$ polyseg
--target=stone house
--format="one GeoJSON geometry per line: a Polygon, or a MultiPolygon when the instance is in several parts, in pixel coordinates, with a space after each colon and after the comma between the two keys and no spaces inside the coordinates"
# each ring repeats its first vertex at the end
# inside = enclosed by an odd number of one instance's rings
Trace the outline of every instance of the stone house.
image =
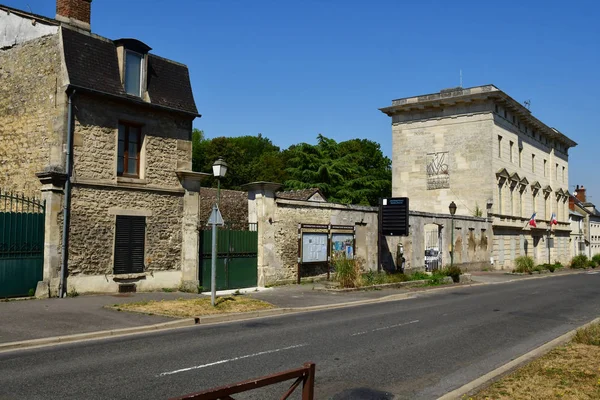
{"type": "Polygon", "coordinates": [[[577,231],[580,241],[584,243],[584,249],[576,254],[584,254],[591,258],[595,255],[600,253],[600,212],[596,209],[595,205],[587,200],[586,189],[583,185],[577,185],[574,193],[570,197],[569,205],[571,212],[572,219],[580,219],[580,224],[577,231]],[[578,214],[581,218],[576,218],[578,214]]]}
{"type": "Polygon", "coordinates": [[[41,195],[46,201],[44,280],[37,288],[40,295],[75,290],[79,292],[107,292],[134,285],[140,290],[183,286],[197,287],[198,276],[199,183],[205,174],[191,172],[191,143],[192,121],[199,116],[192,93],[188,69],[185,65],[154,55],[147,44],[132,38],[113,40],[91,33],[91,0],[57,0],[54,19],[0,5],[0,187],[30,195],[41,195]]]}
{"type": "Polygon", "coordinates": [[[568,206],[568,150],[577,144],[556,129],[548,126],[533,115],[530,110],[493,85],[470,88],[453,88],[430,94],[393,100],[391,106],[380,109],[392,119],[392,196],[409,197],[411,210],[448,214],[449,205],[453,200],[457,206],[457,215],[471,216],[476,215],[490,219],[493,227],[491,261],[497,269],[512,268],[514,259],[520,255],[530,255],[539,263],[548,262],[548,233],[554,238],[550,256],[550,260],[566,262],[570,256],[570,230],[568,206]],[[529,226],[528,221],[535,212],[537,227],[529,226]],[[558,219],[558,225],[551,226],[552,214],[558,219]]]}

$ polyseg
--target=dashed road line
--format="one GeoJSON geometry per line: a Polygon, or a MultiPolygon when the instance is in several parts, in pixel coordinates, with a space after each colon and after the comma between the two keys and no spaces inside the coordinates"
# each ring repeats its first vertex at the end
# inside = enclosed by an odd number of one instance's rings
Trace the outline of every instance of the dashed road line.
{"type": "Polygon", "coordinates": [[[417,323],[420,321],[418,320],[413,320],[413,321],[397,324],[378,328],[371,330],[354,333],[349,336],[357,336],[384,330],[395,328],[412,324],[417,323]]]}
{"type": "Polygon", "coordinates": [[[306,343],[286,347],[282,348],[264,351],[252,354],[245,355],[232,358],[228,359],[221,360],[210,363],[195,366],[161,373],[156,376],[161,377],[175,374],[209,367],[222,364],[240,360],[259,356],[297,348],[303,347],[309,345],[306,343]]]}

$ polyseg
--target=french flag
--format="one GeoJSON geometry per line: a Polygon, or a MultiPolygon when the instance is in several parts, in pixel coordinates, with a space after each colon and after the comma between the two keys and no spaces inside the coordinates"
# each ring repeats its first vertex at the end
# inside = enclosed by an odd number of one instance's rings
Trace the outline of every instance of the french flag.
{"type": "Polygon", "coordinates": [[[552,213],[551,219],[550,223],[552,224],[550,225],[557,225],[558,223],[555,213],[552,213]]]}
{"type": "Polygon", "coordinates": [[[529,221],[529,225],[535,227],[537,227],[536,221],[535,220],[536,216],[536,212],[534,212],[529,221]]]}

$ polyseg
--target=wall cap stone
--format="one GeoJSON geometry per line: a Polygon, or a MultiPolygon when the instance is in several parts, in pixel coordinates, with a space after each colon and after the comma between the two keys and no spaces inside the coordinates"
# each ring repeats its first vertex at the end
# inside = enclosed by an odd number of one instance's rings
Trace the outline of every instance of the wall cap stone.
{"type": "Polygon", "coordinates": [[[259,181],[257,182],[253,182],[243,185],[242,184],[242,189],[249,192],[254,191],[260,191],[265,190],[274,192],[280,189],[282,185],[278,183],[263,181],[259,181]]]}

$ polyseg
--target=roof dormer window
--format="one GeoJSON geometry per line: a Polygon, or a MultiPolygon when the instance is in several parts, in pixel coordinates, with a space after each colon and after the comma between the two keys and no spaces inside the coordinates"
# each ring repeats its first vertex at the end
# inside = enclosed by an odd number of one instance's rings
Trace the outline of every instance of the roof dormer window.
{"type": "Polygon", "coordinates": [[[147,78],[148,52],[152,49],[139,40],[133,39],[120,39],[115,41],[121,77],[121,81],[125,92],[130,95],[142,98],[147,100],[147,78]]]}
{"type": "Polygon", "coordinates": [[[143,74],[144,56],[134,51],[126,50],[124,82],[126,93],[136,96],[141,97],[141,91],[143,79],[143,74]]]}

